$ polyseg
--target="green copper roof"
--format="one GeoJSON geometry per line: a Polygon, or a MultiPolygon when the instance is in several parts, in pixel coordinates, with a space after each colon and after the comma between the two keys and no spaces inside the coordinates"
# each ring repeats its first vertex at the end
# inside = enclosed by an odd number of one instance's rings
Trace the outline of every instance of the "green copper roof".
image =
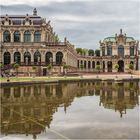
{"type": "Polygon", "coordinates": [[[115,42],[115,37],[108,37],[104,39],[104,41],[109,42],[107,41],[115,42]]]}
{"type": "Polygon", "coordinates": [[[130,42],[135,40],[134,39],[133,37],[127,37],[126,42],[130,42]]]}
{"type": "MultiPolygon", "coordinates": [[[[108,37],[104,39],[105,42],[109,42],[109,41],[113,42],[117,41],[115,39],[115,37],[108,37]]],[[[129,42],[134,41],[134,38],[132,37],[127,37],[126,40],[126,42],[129,42]]]]}

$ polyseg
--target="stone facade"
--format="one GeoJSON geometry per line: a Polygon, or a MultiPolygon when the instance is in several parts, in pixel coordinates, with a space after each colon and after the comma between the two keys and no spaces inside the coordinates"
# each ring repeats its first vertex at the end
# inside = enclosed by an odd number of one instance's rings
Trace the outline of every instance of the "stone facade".
{"type": "Polygon", "coordinates": [[[104,72],[115,72],[114,65],[119,63],[119,72],[128,72],[128,63],[133,63],[135,69],[138,69],[138,42],[131,37],[127,37],[126,34],[122,34],[122,29],[119,35],[116,34],[115,37],[110,37],[106,38],[102,41],[100,41],[100,56],[92,56],[84,55],[84,56],[77,54],[75,49],[73,45],[65,38],[63,42],[60,41],[57,34],[53,30],[50,24],[50,21],[46,22],[47,20],[37,15],[37,11],[35,8],[33,11],[33,15],[18,15],[20,16],[9,15],[1,16],[0,25],[1,26],[0,33],[0,43],[1,47],[0,56],[0,63],[2,63],[6,66],[10,67],[13,63],[20,63],[20,71],[23,72],[31,70],[32,66],[37,66],[39,71],[41,75],[46,75],[46,68],[49,64],[53,65],[53,72],[59,73],[63,72],[63,65],[65,64],[69,66],[69,71],[73,72],[80,69],[80,64],[83,64],[85,69],[87,72],[92,71],[92,73],[98,63],[101,65],[101,70],[104,72]]]}
{"type": "Polygon", "coordinates": [[[116,72],[115,67],[114,67],[117,63],[119,66],[118,72],[128,72],[129,70],[128,66],[131,62],[134,66],[134,69],[137,70],[138,68],[138,48],[139,42],[132,37],[127,37],[126,34],[122,34],[122,30],[120,30],[120,34],[118,36],[116,33],[115,37],[108,37],[104,39],[105,40],[99,42],[100,44],[100,56],[98,56],[78,55],[78,66],[79,68],[80,64],[83,64],[86,71],[93,71],[94,68],[95,70],[96,65],[99,64],[101,65],[101,71],[106,72],[116,72]]]}
{"type": "Polygon", "coordinates": [[[65,37],[64,42],[60,42],[58,38],[50,24],[50,21],[46,23],[46,20],[41,17],[37,15],[37,12],[35,8],[32,15],[21,16],[17,16],[11,15],[1,16],[0,27],[1,25],[0,35],[1,49],[0,58],[0,62],[4,64],[5,65],[10,65],[17,62],[20,63],[20,64],[23,69],[28,66],[29,67],[35,65],[39,67],[43,70],[43,67],[47,66],[48,64],[52,64],[54,67],[54,69],[65,64],[69,65],[71,69],[76,68],[77,64],[77,55],[73,45],[72,45],[65,37]]]}

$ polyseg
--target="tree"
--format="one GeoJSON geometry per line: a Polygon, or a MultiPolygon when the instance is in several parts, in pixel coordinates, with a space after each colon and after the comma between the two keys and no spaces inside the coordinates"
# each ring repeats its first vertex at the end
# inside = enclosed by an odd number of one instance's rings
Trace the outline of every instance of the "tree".
{"type": "Polygon", "coordinates": [[[80,69],[83,70],[84,69],[84,65],[82,64],[80,64],[80,69]]]}
{"type": "Polygon", "coordinates": [[[54,41],[56,42],[60,42],[60,40],[58,36],[59,35],[54,35],[54,41]]]}
{"type": "MultiPolygon", "coordinates": [[[[98,63],[95,68],[98,72],[99,74],[101,67],[98,63]]],[[[98,74],[96,77],[98,78],[98,74]]]]}
{"type": "MultiPolygon", "coordinates": [[[[114,67],[118,73],[119,65],[117,64],[115,64],[114,67]]],[[[117,75],[116,73],[116,78],[118,78],[117,75]]]]}
{"type": "Polygon", "coordinates": [[[100,56],[100,50],[96,49],[95,52],[96,56],[100,56]]]}
{"type": "MultiPolygon", "coordinates": [[[[80,67],[81,71],[84,69],[84,65],[82,64],[80,64],[80,67]]],[[[83,77],[82,72],[81,74],[81,79],[83,77]]]]}
{"type": "Polygon", "coordinates": [[[0,68],[1,70],[4,66],[1,62],[0,64],[0,68]]]}
{"type": "Polygon", "coordinates": [[[117,64],[115,64],[114,67],[118,73],[119,65],[117,64]]]}
{"type": "Polygon", "coordinates": [[[53,68],[51,64],[50,63],[47,67],[47,68],[49,72],[48,76],[49,75],[50,78],[51,70],[53,68]]]}
{"type": "Polygon", "coordinates": [[[94,50],[93,49],[89,49],[88,52],[89,57],[90,56],[94,56],[94,50]]]}
{"type": "Polygon", "coordinates": [[[82,48],[76,48],[77,54],[78,54],[82,55],[82,48]]]}
{"type": "MultiPolygon", "coordinates": [[[[34,71],[36,73],[37,66],[36,68],[36,66],[32,66],[32,68],[34,71]]],[[[33,78],[35,78],[35,76],[36,74],[35,75],[34,73],[33,78]]]]}
{"type": "Polygon", "coordinates": [[[134,68],[134,66],[131,62],[128,66],[130,70],[133,70],[134,68]]]}
{"type": "Polygon", "coordinates": [[[98,63],[96,66],[97,67],[95,67],[98,72],[99,73],[101,69],[101,67],[98,63]]]}
{"type": "Polygon", "coordinates": [[[88,54],[88,49],[84,48],[83,50],[82,48],[82,54],[84,55],[88,54]]]}
{"type": "Polygon", "coordinates": [[[4,67],[4,66],[1,62],[0,65],[0,72],[2,76],[2,73],[1,72],[4,67]]]}
{"type": "Polygon", "coordinates": [[[20,66],[18,63],[15,63],[13,66],[13,67],[16,71],[16,76],[18,76],[18,70],[20,66]]]}
{"type": "Polygon", "coordinates": [[[0,72],[4,67],[4,66],[1,62],[0,65],[0,72]]]}
{"type": "Polygon", "coordinates": [[[138,55],[140,55],[140,50],[138,50],[138,55]]]}
{"type": "Polygon", "coordinates": [[[68,65],[64,64],[63,66],[64,74],[66,75],[68,67],[70,67],[68,65]]]}
{"type": "Polygon", "coordinates": [[[130,70],[131,77],[132,79],[132,71],[134,68],[134,66],[131,62],[128,66],[130,70]]]}

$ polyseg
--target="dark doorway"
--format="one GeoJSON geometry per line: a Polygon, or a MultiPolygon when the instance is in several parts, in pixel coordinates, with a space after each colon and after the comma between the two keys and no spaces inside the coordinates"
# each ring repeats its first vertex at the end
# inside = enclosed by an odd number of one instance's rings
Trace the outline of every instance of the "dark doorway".
{"type": "Polygon", "coordinates": [[[124,72],[124,61],[123,60],[119,60],[118,63],[119,67],[118,72],[124,72]]]}
{"type": "Polygon", "coordinates": [[[110,61],[107,63],[108,67],[108,72],[112,72],[112,62],[110,61]]]}
{"type": "Polygon", "coordinates": [[[105,62],[103,60],[103,72],[105,72],[105,62]]]}
{"type": "Polygon", "coordinates": [[[43,76],[46,76],[47,74],[47,69],[45,68],[43,68],[43,76]]]}

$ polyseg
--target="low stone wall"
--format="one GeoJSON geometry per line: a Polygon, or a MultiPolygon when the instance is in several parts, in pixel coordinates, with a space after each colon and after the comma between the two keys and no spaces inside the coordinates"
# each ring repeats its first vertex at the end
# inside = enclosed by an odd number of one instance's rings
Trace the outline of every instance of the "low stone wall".
{"type": "Polygon", "coordinates": [[[140,75],[140,70],[138,70],[136,71],[131,72],[136,75],[140,75]]]}

